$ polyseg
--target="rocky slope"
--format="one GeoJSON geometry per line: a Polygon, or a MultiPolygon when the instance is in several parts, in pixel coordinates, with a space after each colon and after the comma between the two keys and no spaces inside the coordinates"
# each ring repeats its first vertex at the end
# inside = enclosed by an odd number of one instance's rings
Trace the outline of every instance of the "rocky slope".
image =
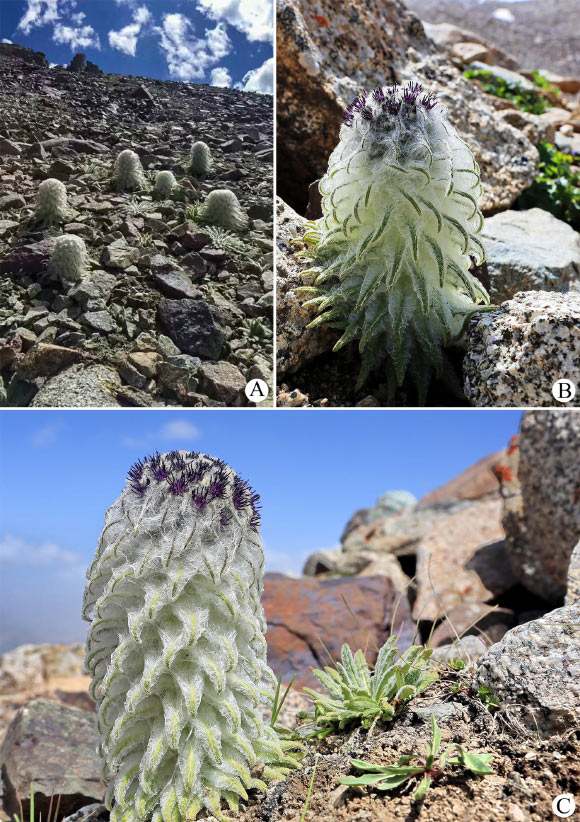
{"type": "Polygon", "coordinates": [[[247,405],[243,389],[247,380],[256,376],[271,383],[273,279],[272,238],[272,97],[226,89],[105,74],[78,59],[71,70],[47,68],[42,54],[4,44],[0,46],[0,391],[1,402],[13,406],[166,406],[247,405]],[[73,233],[85,239],[90,257],[90,274],[68,290],[46,271],[57,234],[73,233]],[[249,218],[249,228],[237,234],[197,224],[199,204],[211,190],[231,188],[249,218]],[[71,213],[67,224],[41,231],[32,215],[40,181],[54,177],[66,185],[71,213]],[[114,191],[110,180],[115,156],[129,147],[139,155],[147,176],[147,187],[132,194],[114,191]],[[188,153],[195,139],[208,143],[215,161],[213,172],[204,180],[189,173],[188,153]],[[158,170],[172,170],[179,184],[169,200],[152,199],[152,182],[158,170]]]}
{"type": "MultiPolygon", "coordinates": [[[[303,768],[262,794],[252,791],[235,822],[296,821],[383,822],[404,818],[440,822],[469,815],[480,821],[544,822],[556,794],[580,792],[580,615],[578,593],[580,518],[577,471],[580,437],[573,413],[545,410],[525,413],[520,430],[501,451],[486,458],[420,500],[401,490],[384,493],[373,507],[355,512],[345,526],[339,551],[319,551],[308,559],[302,579],[267,574],[263,599],[268,625],[268,659],[274,670],[287,682],[296,673],[295,688],[315,684],[310,669],[328,664],[328,653],[337,658],[343,641],[365,649],[370,662],[389,633],[398,632],[400,649],[408,647],[417,635],[432,648],[439,677],[424,693],[401,708],[393,721],[377,725],[373,732],[359,730],[308,742],[303,768]],[[430,718],[434,713],[445,745],[458,741],[469,751],[492,754],[493,774],[480,779],[461,772],[438,774],[421,810],[413,802],[406,786],[388,793],[339,785],[340,776],[355,774],[348,761],[353,757],[391,765],[402,755],[421,752],[431,737],[430,718]],[[499,699],[499,710],[491,713],[478,687],[499,699]],[[302,816],[317,754],[318,761],[308,813],[302,816]],[[445,662],[460,657],[466,662],[463,671],[445,662]]],[[[35,805],[45,818],[53,785],[62,796],[62,817],[90,804],[99,822],[108,820],[95,750],[97,739],[93,705],[86,694],[87,678],[81,676],[82,646],[20,646],[0,659],[0,763],[4,782],[3,813],[17,812],[17,793],[25,795],[32,779],[36,787],[35,805]]],[[[313,724],[297,714],[311,707],[307,697],[293,690],[280,718],[305,738],[313,724]]]]}

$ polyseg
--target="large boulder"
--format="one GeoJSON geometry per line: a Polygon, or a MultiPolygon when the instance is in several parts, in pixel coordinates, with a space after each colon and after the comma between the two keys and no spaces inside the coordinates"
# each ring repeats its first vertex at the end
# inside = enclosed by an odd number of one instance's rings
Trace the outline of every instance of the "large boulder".
{"type": "Polygon", "coordinates": [[[562,410],[527,411],[522,420],[519,441],[519,463],[516,471],[519,489],[504,498],[503,524],[510,560],[515,575],[522,584],[536,595],[557,603],[566,593],[568,571],[572,552],[580,537],[580,478],[579,467],[580,445],[580,415],[562,410]]]}
{"type": "MultiPolygon", "coordinates": [[[[465,394],[471,405],[482,407],[531,407],[560,405],[552,394],[553,383],[565,377],[580,385],[580,291],[571,291],[565,294],[540,291],[519,292],[496,311],[479,314],[472,318],[467,331],[467,350],[463,364],[465,394]]],[[[569,406],[580,406],[580,391],[577,391],[569,406]]]]}
{"type": "Polygon", "coordinates": [[[498,483],[495,475],[494,468],[505,459],[505,449],[483,458],[454,478],[438,488],[426,494],[421,500],[421,504],[425,505],[467,499],[476,499],[486,494],[498,495],[498,483]]]}
{"type": "Polygon", "coordinates": [[[0,694],[7,694],[44,687],[50,679],[75,676],[82,674],[85,651],[84,645],[80,643],[66,644],[21,645],[7,652],[0,657],[0,694]]]}
{"type": "Polygon", "coordinates": [[[538,207],[524,211],[505,211],[486,219],[482,233],[482,241],[486,249],[490,287],[489,291],[492,302],[499,304],[510,299],[519,291],[566,291],[571,281],[580,279],[580,234],[569,225],[538,207]]]}
{"type": "Polygon", "coordinates": [[[60,795],[60,813],[67,816],[88,803],[101,802],[104,797],[104,788],[100,780],[100,765],[96,752],[98,738],[95,715],[48,700],[34,700],[19,711],[10,726],[0,749],[0,760],[4,789],[4,808],[8,814],[20,813],[18,795],[22,797],[24,819],[29,816],[30,783],[34,784],[35,813],[47,818],[51,794],[60,795]]]}
{"type": "Polygon", "coordinates": [[[566,604],[580,603],[580,541],[575,547],[572,553],[568,570],[568,574],[566,600],[566,604]]]}
{"type": "Polygon", "coordinates": [[[281,196],[302,214],[305,210],[309,185],[324,174],[329,156],[336,144],[343,110],[361,88],[371,89],[379,84],[417,80],[428,91],[437,93],[459,133],[472,148],[481,168],[484,191],[482,205],[486,213],[508,208],[536,176],[538,152],[522,132],[496,118],[487,98],[476,84],[465,79],[444,53],[439,53],[427,36],[419,19],[397,0],[385,0],[380,4],[366,4],[357,0],[342,8],[335,0],[320,0],[313,15],[311,5],[303,0],[278,0],[277,46],[278,190],[281,196]]]}
{"type": "Polygon", "coordinates": [[[476,670],[476,684],[487,686],[503,707],[508,708],[510,716],[529,731],[542,737],[569,731],[580,723],[580,607],[578,603],[554,610],[543,617],[518,626],[507,632],[501,641],[495,644],[479,659],[476,670]]]}
{"type": "Polygon", "coordinates": [[[399,639],[399,646],[402,651],[412,645],[415,628],[411,618],[407,600],[400,597],[390,580],[383,576],[362,577],[355,580],[343,578],[324,580],[310,578],[293,579],[280,574],[267,574],[264,581],[264,593],[262,599],[267,621],[268,662],[276,674],[286,682],[296,673],[295,689],[305,686],[320,687],[310,672],[312,667],[321,668],[328,663],[327,651],[334,659],[339,659],[342,643],[348,643],[352,649],[368,648],[370,662],[376,657],[371,649],[381,646],[388,638],[392,620],[399,639]]]}

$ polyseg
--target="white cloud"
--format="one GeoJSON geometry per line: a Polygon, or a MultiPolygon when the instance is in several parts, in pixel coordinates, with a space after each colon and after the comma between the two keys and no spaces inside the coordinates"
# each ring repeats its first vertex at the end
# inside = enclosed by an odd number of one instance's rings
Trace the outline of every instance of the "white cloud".
{"type": "MultiPolygon", "coordinates": [[[[62,424],[47,424],[36,431],[32,437],[32,444],[36,446],[42,446],[54,441],[62,428],[62,424]]],[[[58,64],[51,63],[49,67],[51,68],[56,66],[58,64]]]]}
{"type": "Polygon", "coordinates": [[[27,0],[27,7],[23,16],[19,22],[18,27],[25,34],[29,34],[32,28],[42,26],[56,21],[60,18],[59,7],[59,0],[27,0]]]}
{"type": "Polygon", "coordinates": [[[269,58],[258,68],[247,72],[240,83],[236,84],[236,88],[246,91],[251,91],[266,94],[273,94],[273,88],[274,58],[269,58]]]}
{"type": "Polygon", "coordinates": [[[189,421],[184,419],[176,419],[165,424],[160,431],[160,436],[166,439],[197,438],[200,434],[199,429],[189,421]]]}
{"type": "Polygon", "coordinates": [[[7,44],[13,44],[13,41],[12,41],[8,39],[4,38],[1,42],[7,44]]]}
{"type": "Polygon", "coordinates": [[[214,20],[224,22],[238,29],[251,41],[271,42],[273,38],[273,7],[272,0],[198,0],[197,9],[214,20]]]}
{"type": "Polygon", "coordinates": [[[81,12],[72,16],[76,25],[70,26],[57,23],[54,28],[52,40],[56,43],[70,45],[71,51],[75,51],[91,47],[96,49],[100,49],[100,43],[98,35],[92,26],[83,24],[85,17],[85,13],[81,12]]]}
{"type": "Polygon", "coordinates": [[[219,87],[230,87],[232,79],[227,68],[223,67],[217,67],[212,70],[211,75],[211,85],[219,87]]]}
{"type": "Polygon", "coordinates": [[[70,568],[79,564],[80,556],[74,552],[63,549],[54,543],[45,542],[35,546],[20,538],[6,535],[0,538],[0,564],[15,566],[54,566],[60,569],[64,566],[70,568]]]}
{"type": "Polygon", "coordinates": [[[131,56],[135,56],[138,38],[143,28],[151,19],[151,14],[145,5],[136,9],[133,15],[133,22],[118,31],[112,30],[108,33],[109,44],[120,51],[131,56]]]}
{"type": "Polygon", "coordinates": [[[145,448],[157,444],[161,440],[179,440],[188,442],[193,439],[202,436],[200,430],[192,423],[188,420],[183,418],[169,421],[156,430],[146,434],[141,438],[127,437],[123,438],[123,444],[128,447],[135,448],[145,448]]]}
{"type": "Polygon", "coordinates": [[[499,20],[510,23],[514,22],[515,18],[514,14],[508,9],[504,8],[500,8],[493,11],[492,17],[499,20]]]}
{"type": "Polygon", "coordinates": [[[230,52],[231,44],[224,25],[220,23],[213,30],[206,30],[204,38],[196,38],[194,34],[194,28],[190,20],[182,14],[178,13],[164,15],[163,28],[156,28],[160,38],[161,47],[165,54],[171,76],[183,81],[190,81],[203,78],[208,68],[218,62],[230,52]]]}

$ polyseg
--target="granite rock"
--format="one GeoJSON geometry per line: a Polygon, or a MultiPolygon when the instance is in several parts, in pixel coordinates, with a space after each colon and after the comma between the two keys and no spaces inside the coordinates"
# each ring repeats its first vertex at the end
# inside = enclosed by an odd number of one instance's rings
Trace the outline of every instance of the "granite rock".
{"type": "Polygon", "coordinates": [[[487,253],[487,266],[491,284],[489,290],[492,302],[499,304],[510,299],[519,291],[567,291],[571,281],[580,279],[580,235],[566,223],[558,219],[548,212],[538,208],[534,208],[524,211],[504,211],[486,219],[481,237],[487,253]]]}
{"type": "MultiPolygon", "coordinates": [[[[518,293],[496,311],[477,315],[472,319],[467,330],[467,350],[463,364],[465,393],[471,405],[482,407],[531,407],[560,405],[552,394],[552,386],[558,379],[567,378],[580,385],[580,291],[571,291],[565,294],[533,291],[518,293]]],[[[580,406],[580,390],[575,397],[567,406],[580,406]]]]}
{"type": "Polygon", "coordinates": [[[81,364],[76,364],[66,369],[55,376],[50,378],[36,394],[31,404],[34,407],[118,407],[119,405],[115,397],[116,390],[120,385],[119,375],[115,370],[103,365],[95,365],[85,366],[81,364]]]}
{"type": "Polygon", "coordinates": [[[576,604],[559,608],[538,619],[509,630],[500,642],[494,645],[479,659],[476,670],[476,685],[486,685],[504,708],[509,707],[510,716],[531,733],[539,733],[542,738],[569,731],[580,722],[580,606],[576,604]]]}

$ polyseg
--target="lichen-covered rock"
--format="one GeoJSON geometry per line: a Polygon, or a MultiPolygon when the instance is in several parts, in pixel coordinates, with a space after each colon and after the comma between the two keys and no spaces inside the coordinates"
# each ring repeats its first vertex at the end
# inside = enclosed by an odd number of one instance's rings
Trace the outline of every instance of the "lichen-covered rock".
{"type": "Polygon", "coordinates": [[[291,373],[320,354],[331,350],[341,334],[324,326],[306,328],[316,315],[315,307],[304,306],[295,293],[295,289],[310,283],[313,278],[306,279],[300,274],[310,266],[303,260],[296,257],[296,253],[305,248],[302,242],[306,220],[278,198],[277,203],[277,231],[276,240],[278,248],[277,261],[277,352],[278,374],[291,373]]]}
{"type": "Polygon", "coordinates": [[[411,493],[405,490],[397,490],[393,491],[389,491],[379,497],[373,508],[370,509],[366,518],[366,522],[372,522],[385,516],[388,516],[398,511],[406,508],[415,506],[419,500],[411,493]]]}
{"type": "Polygon", "coordinates": [[[517,486],[504,496],[503,524],[510,561],[517,579],[527,588],[540,597],[557,603],[566,592],[568,570],[573,549],[580,538],[579,456],[580,452],[580,414],[561,409],[525,412],[521,425],[518,451],[517,486]]]}
{"type": "Polygon", "coordinates": [[[485,220],[481,238],[486,250],[488,271],[490,279],[489,293],[493,302],[499,305],[521,291],[565,291],[571,281],[580,279],[580,235],[571,226],[538,207],[523,211],[504,211],[485,220]]]}
{"type": "Polygon", "coordinates": [[[572,604],[580,601],[580,541],[573,550],[568,570],[568,577],[566,599],[566,604],[572,604]]]}
{"type": "Polygon", "coordinates": [[[87,366],[80,364],[75,364],[48,380],[35,396],[31,404],[34,407],[120,407],[115,395],[120,386],[120,379],[118,373],[108,366],[95,364],[87,366]]]}
{"type": "Polygon", "coordinates": [[[323,175],[329,156],[335,145],[344,107],[361,88],[414,79],[421,83],[428,92],[434,91],[448,110],[451,123],[472,149],[481,168],[484,193],[481,207],[484,212],[509,207],[521,192],[530,185],[536,174],[538,153],[523,133],[496,119],[486,97],[475,83],[465,79],[444,54],[438,54],[434,45],[425,34],[421,22],[397,0],[363,3],[359,0],[342,7],[333,0],[320,0],[313,15],[311,5],[301,0],[279,0],[277,18],[277,44],[278,190],[287,201],[300,210],[307,205],[309,183],[323,175]],[[321,21],[332,21],[326,27],[321,21]]]}
{"type": "Polygon", "coordinates": [[[580,606],[576,604],[558,608],[541,618],[518,626],[510,631],[481,657],[476,668],[476,684],[488,686],[504,708],[509,707],[510,716],[518,720],[523,727],[544,737],[571,730],[580,720],[580,606]]]}
{"type": "MultiPolygon", "coordinates": [[[[560,405],[552,395],[552,385],[563,377],[580,384],[580,291],[571,291],[564,294],[545,292],[520,292],[494,312],[473,317],[468,327],[467,352],[464,361],[464,391],[472,406],[532,407],[560,405]]],[[[580,406],[580,390],[568,405],[580,406]]]]}

